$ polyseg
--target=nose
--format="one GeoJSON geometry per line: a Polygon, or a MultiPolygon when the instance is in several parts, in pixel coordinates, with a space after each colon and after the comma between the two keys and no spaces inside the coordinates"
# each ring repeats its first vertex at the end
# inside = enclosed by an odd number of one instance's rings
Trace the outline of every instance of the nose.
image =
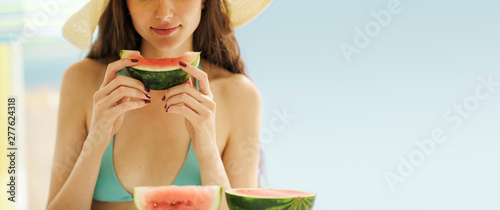
{"type": "Polygon", "coordinates": [[[158,3],[156,10],[156,18],[160,19],[160,20],[164,21],[168,20],[173,17],[174,14],[173,9],[173,2],[168,0],[159,0],[158,3]]]}

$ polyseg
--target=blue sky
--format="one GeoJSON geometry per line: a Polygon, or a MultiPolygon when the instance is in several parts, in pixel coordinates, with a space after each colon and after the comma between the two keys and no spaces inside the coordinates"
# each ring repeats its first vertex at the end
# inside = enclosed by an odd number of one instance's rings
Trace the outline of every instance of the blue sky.
{"type": "MultiPolygon", "coordinates": [[[[378,0],[374,1],[273,1],[265,12],[252,22],[236,31],[250,77],[260,89],[263,99],[262,129],[267,131],[263,145],[267,166],[268,186],[318,192],[317,209],[498,209],[499,170],[497,166],[499,161],[500,88],[496,87],[487,99],[479,100],[468,116],[456,130],[443,116],[456,106],[474,102],[476,88],[482,85],[480,77],[487,80],[490,74],[494,81],[500,81],[500,12],[500,2],[491,0],[457,1],[378,0]],[[436,144],[432,154],[407,177],[392,190],[384,177],[387,172],[396,172],[401,163],[399,157],[407,158],[421,150],[414,142],[429,138],[436,128],[442,128],[448,138],[444,143],[436,144]],[[356,28],[366,32],[365,27],[378,21],[370,13],[388,10],[390,2],[400,5],[398,14],[391,14],[391,19],[386,27],[380,26],[380,31],[371,36],[366,46],[358,47],[359,53],[353,54],[349,63],[340,47],[343,42],[355,47],[356,28]],[[290,114],[279,129],[271,124],[284,113],[290,114]]],[[[85,55],[60,38],[42,41],[32,40],[24,46],[27,87],[51,86],[58,88],[63,70],[85,55]],[[51,59],[47,59],[47,42],[51,47],[51,59]]]]}

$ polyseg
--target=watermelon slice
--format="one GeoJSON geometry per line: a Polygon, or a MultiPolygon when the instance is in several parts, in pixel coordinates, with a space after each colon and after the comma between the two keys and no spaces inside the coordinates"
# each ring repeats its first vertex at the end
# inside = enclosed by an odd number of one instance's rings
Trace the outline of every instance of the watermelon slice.
{"type": "Polygon", "coordinates": [[[245,210],[249,209],[276,210],[286,209],[293,210],[308,210],[313,208],[314,202],[317,194],[307,192],[288,190],[261,188],[236,188],[225,191],[225,194],[228,205],[231,210],[245,210]]]}
{"type": "Polygon", "coordinates": [[[183,56],[175,58],[152,59],[144,58],[139,51],[129,50],[121,50],[120,55],[121,58],[137,59],[138,63],[135,65],[124,69],[125,74],[130,77],[140,80],[146,87],[152,90],[164,90],[183,83],[187,81],[192,76],[180,68],[179,60],[197,67],[199,65],[201,52],[186,52],[183,56]]]}
{"type": "Polygon", "coordinates": [[[150,186],[134,187],[134,202],[138,210],[148,210],[152,209],[159,210],[168,210],[172,209],[183,210],[215,210],[219,209],[220,202],[221,202],[222,188],[221,186],[198,186],[190,185],[182,186],[170,185],[171,186],[148,187],[150,186]]]}

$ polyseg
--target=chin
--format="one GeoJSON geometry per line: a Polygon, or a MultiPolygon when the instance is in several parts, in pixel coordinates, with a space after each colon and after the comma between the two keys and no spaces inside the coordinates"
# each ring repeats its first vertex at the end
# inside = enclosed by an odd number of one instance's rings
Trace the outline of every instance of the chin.
{"type": "Polygon", "coordinates": [[[160,40],[162,41],[158,41],[153,44],[154,47],[160,50],[167,50],[174,49],[180,47],[181,43],[177,42],[179,41],[169,40],[160,40]]]}
{"type": "Polygon", "coordinates": [[[145,41],[152,47],[160,51],[170,51],[174,49],[177,49],[182,46],[182,42],[178,38],[172,37],[165,38],[167,37],[161,38],[155,37],[151,37],[148,39],[143,39],[143,41],[145,41]]]}

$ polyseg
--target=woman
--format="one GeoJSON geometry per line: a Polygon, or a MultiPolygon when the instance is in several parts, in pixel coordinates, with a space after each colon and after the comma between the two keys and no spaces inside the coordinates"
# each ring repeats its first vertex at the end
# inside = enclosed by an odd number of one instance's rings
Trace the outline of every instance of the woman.
{"type": "MultiPolygon", "coordinates": [[[[77,47],[84,48],[90,44],[95,26],[99,20],[99,34],[87,57],[68,68],[62,80],[57,137],[47,209],[134,209],[132,193],[135,186],[186,185],[190,184],[219,185],[225,189],[245,187],[258,187],[258,176],[259,134],[261,107],[259,91],[246,76],[232,28],[250,21],[268,5],[269,1],[244,1],[245,5],[228,4],[223,0],[109,0],[93,0],[68,21],[63,30],[64,36],[77,47]],[[144,57],[151,58],[178,57],[187,51],[202,51],[201,66],[197,67],[180,63],[183,70],[191,74],[199,85],[193,86],[193,79],[164,91],[149,90],[139,81],[122,75],[122,68],[135,65],[136,60],[118,58],[120,49],[138,49],[144,57]],[[237,16],[243,10],[247,16],[237,16]]],[[[220,209],[228,209],[224,197],[220,209]]]]}

